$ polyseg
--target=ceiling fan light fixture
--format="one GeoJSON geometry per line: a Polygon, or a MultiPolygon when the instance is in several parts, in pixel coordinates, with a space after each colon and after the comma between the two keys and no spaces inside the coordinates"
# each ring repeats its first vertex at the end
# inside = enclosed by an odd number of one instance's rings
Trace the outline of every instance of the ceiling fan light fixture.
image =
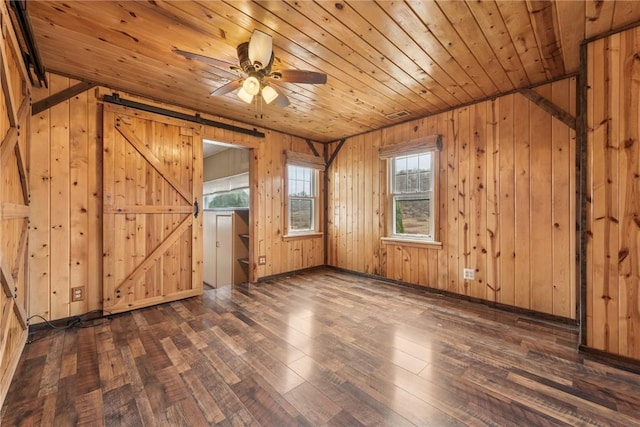
{"type": "Polygon", "coordinates": [[[254,67],[257,70],[264,68],[268,65],[271,59],[272,51],[272,37],[258,30],[253,30],[249,43],[248,56],[254,67]]]}
{"type": "Polygon", "coordinates": [[[237,93],[238,97],[245,102],[249,104],[253,101],[253,99],[254,95],[251,94],[246,91],[245,91],[244,87],[241,87],[237,93]]]}
{"type": "Polygon", "coordinates": [[[265,86],[262,90],[262,96],[264,100],[268,105],[272,102],[279,96],[276,90],[269,86],[265,86]]]}
{"type": "Polygon", "coordinates": [[[258,78],[253,75],[250,75],[250,76],[246,78],[244,82],[242,87],[244,91],[253,96],[257,95],[260,91],[260,82],[258,78]]]}

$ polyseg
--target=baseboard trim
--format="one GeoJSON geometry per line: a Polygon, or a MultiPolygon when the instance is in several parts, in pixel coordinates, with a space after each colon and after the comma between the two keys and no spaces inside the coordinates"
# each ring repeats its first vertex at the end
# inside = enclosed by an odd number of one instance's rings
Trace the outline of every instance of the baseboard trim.
{"type": "Polygon", "coordinates": [[[73,324],[97,319],[105,317],[112,314],[104,310],[100,309],[88,312],[82,315],[68,317],[49,321],[45,321],[35,324],[29,324],[28,329],[29,333],[37,332],[43,330],[51,328],[53,326],[57,328],[63,328],[73,326],[73,324]]]}
{"type": "Polygon", "coordinates": [[[377,280],[396,285],[410,288],[428,293],[440,295],[483,305],[506,312],[528,316],[542,321],[546,321],[573,326],[579,326],[578,320],[522,308],[469,296],[459,294],[444,290],[419,285],[372,274],[364,273],[333,266],[324,266],[327,268],[377,280]]]}
{"type": "Polygon", "coordinates": [[[579,345],[579,352],[586,357],[595,361],[629,372],[640,375],[640,360],[631,358],[626,356],[619,355],[583,345],[579,345]]]}
{"type": "Polygon", "coordinates": [[[267,276],[261,277],[257,279],[256,283],[262,283],[274,280],[292,276],[302,273],[311,272],[317,270],[325,269],[332,267],[325,265],[319,265],[317,266],[309,267],[297,270],[290,271],[267,276]]]}

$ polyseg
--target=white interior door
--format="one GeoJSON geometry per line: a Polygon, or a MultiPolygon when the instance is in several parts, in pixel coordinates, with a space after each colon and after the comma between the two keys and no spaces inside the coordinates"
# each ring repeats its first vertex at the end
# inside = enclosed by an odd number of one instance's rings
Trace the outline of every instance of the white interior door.
{"type": "Polygon", "coordinates": [[[203,278],[204,282],[213,287],[216,287],[216,218],[217,216],[215,212],[211,211],[203,211],[203,244],[204,248],[203,265],[203,278]]]}
{"type": "Polygon", "coordinates": [[[216,286],[218,287],[232,284],[232,272],[233,254],[232,241],[233,235],[232,228],[233,220],[231,214],[218,214],[216,217],[216,286]]]}

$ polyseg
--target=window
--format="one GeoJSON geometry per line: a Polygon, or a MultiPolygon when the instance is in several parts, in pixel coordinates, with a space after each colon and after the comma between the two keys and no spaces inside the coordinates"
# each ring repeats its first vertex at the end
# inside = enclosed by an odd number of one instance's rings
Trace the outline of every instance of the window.
{"type": "Polygon", "coordinates": [[[206,209],[226,209],[249,208],[249,187],[227,191],[219,192],[204,196],[204,204],[206,209]]]}
{"type": "Polygon", "coordinates": [[[392,157],[391,162],[391,180],[392,210],[392,235],[400,237],[412,237],[433,240],[433,199],[432,172],[433,166],[432,153],[425,153],[416,155],[392,157]]]}
{"type": "Polygon", "coordinates": [[[288,234],[315,232],[317,228],[316,223],[317,172],[315,169],[297,165],[287,164],[288,213],[288,234]]]}
{"type": "Polygon", "coordinates": [[[215,179],[203,183],[203,205],[204,209],[248,209],[250,204],[249,175],[247,171],[239,174],[215,179]]]}
{"type": "Polygon", "coordinates": [[[387,236],[382,240],[404,239],[438,244],[436,234],[437,226],[436,222],[437,202],[436,198],[438,157],[442,147],[442,135],[433,135],[401,143],[391,144],[381,147],[379,151],[382,159],[388,160],[389,182],[389,220],[387,236]]]}

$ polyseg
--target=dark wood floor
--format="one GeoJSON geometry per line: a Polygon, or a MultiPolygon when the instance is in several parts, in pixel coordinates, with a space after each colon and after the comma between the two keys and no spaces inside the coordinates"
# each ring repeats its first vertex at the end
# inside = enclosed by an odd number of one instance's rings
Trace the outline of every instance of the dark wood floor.
{"type": "Polygon", "coordinates": [[[330,270],[319,270],[240,289],[206,290],[204,296],[120,315],[91,328],[38,332],[34,343],[27,345],[2,411],[2,425],[67,425],[150,426],[248,425],[277,426],[300,425],[377,425],[406,426],[491,425],[510,426],[583,425],[628,426],[640,425],[640,377],[584,358],[576,352],[577,328],[545,322],[330,270]]]}

